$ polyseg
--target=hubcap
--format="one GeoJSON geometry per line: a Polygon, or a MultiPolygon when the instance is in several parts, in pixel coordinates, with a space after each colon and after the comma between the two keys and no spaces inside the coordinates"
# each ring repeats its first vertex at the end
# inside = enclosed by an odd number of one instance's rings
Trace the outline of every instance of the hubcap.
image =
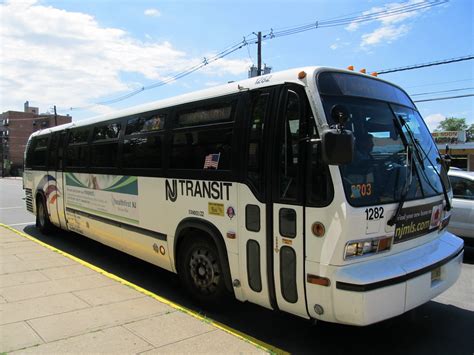
{"type": "Polygon", "coordinates": [[[189,264],[191,276],[195,286],[200,292],[209,294],[215,291],[219,282],[220,276],[220,272],[216,257],[210,250],[203,248],[198,248],[192,252],[189,264]]]}

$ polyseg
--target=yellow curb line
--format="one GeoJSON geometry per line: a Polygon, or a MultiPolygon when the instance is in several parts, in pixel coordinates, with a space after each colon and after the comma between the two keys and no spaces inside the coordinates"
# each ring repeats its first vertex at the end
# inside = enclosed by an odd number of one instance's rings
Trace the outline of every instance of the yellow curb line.
{"type": "Polygon", "coordinates": [[[249,343],[260,349],[271,353],[284,355],[289,353],[264,342],[254,338],[239,331],[233,329],[221,323],[205,317],[194,311],[173,302],[163,297],[153,293],[143,288],[104,270],[96,266],[74,256],[54,247],[39,240],[27,234],[17,230],[0,222],[0,227],[7,229],[21,236],[39,244],[49,249],[73,260],[109,278],[119,282],[136,290],[137,291],[155,299],[195,318],[205,322],[236,337],[249,343]]]}

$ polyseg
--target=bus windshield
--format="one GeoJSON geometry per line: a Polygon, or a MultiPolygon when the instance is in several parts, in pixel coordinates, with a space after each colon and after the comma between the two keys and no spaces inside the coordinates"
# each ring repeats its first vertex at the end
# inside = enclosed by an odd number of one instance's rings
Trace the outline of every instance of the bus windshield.
{"type": "MultiPolygon", "coordinates": [[[[353,132],[355,139],[355,148],[353,162],[340,167],[346,198],[352,206],[364,206],[397,202],[402,198],[409,200],[431,197],[443,193],[443,183],[448,186],[447,175],[440,162],[438,151],[421,117],[407,96],[400,90],[388,84],[377,81],[379,88],[375,98],[364,97],[356,90],[351,91],[352,96],[345,96],[343,92],[334,90],[326,94],[330,90],[325,89],[321,96],[329,125],[333,125],[330,113],[332,107],[337,104],[345,106],[349,113],[349,119],[345,127],[353,132]],[[397,95],[383,95],[383,91],[398,90],[397,95]],[[400,100],[403,95],[407,98],[400,100]]],[[[358,81],[365,80],[369,87],[375,80],[362,78],[351,75],[345,77],[355,77],[358,81]]],[[[368,95],[367,90],[363,95],[368,95]]]]}

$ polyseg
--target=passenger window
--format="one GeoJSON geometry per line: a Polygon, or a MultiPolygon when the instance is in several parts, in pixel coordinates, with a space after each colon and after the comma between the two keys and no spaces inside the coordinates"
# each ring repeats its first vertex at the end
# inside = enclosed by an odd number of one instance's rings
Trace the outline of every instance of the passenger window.
{"type": "Polygon", "coordinates": [[[151,115],[132,118],[127,121],[127,125],[125,134],[128,135],[144,133],[162,130],[164,127],[166,116],[166,114],[153,114],[151,115]]]}
{"type": "Polygon", "coordinates": [[[95,141],[104,140],[117,139],[119,136],[121,125],[118,123],[111,123],[101,126],[96,127],[95,126],[92,140],[95,141]]]}
{"type": "Polygon", "coordinates": [[[56,170],[57,164],[58,145],[59,135],[58,133],[53,133],[51,137],[51,138],[48,161],[48,170],[56,170]]]}
{"type": "Polygon", "coordinates": [[[32,153],[31,164],[33,167],[40,168],[46,168],[46,162],[48,147],[48,141],[49,137],[39,137],[41,138],[36,138],[33,142],[32,153]]]}
{"type": "Polygon", "coordinates": [[[162,161],[164,138],[164,127],[166,119],[168,115],[165,113],[154,113],[128,119],[125,134],[126,135],[123,143],[122,162],[124,168],[137,169],[157,169],[162,168],[162,161]]]}
{"type": "Polygon", "coordinates": [[[112,142],[114,143],[100,144],[92,144],[90,150],[91,148],[91,161],[90,163],[91,167],[104,167],[111,168],[116,167],[117,159],[118,142],[112,142]]]}
{"type": "Polygon", "coordinates": [[[247,176],[250,182],[260,194],[263,190],[263,176],[264,146],[263,141],[264,137],[265,117],[270,97],[269,93],[262,93],[258,92],[256,96],[253,97],[250,121],[249,136],[247,171],[247,176]]]}
{"type": "Polygon", "coordinates": [[[171,149],[171,158],[170,167],[178,169],[207,170],[231,170],[232,162],[232,145],[234,113],[237,101],[234,97],[218,102],[207,101],[193,104],[194,107],[185,109],[177,112],[176,127],[172,132],[171,149]]]}
{"type": "Polygon", "coordinates": [[[128,137],[124,139],[123,148],[123,168],[145,168],[154,169],[162,167],[162,156],[163,140],[164,136],[161,134],[157,135],[157,134],[152,135],[148,134],[149,135],[142,135],[135,137],[128,137]]]}
{"type": "Polygon", "coordinates": [[[232,132],[233,126],[215,129],[197,130],[175,133],[173,135],[171,158],[171,168],[183,169],[226,170],[230,170],[232,157],[232,132]]]}
{"type": "Polygon", "coordinates": [[[68,167],[87,167],[88,163],[89,153],[88,141],[89,133],[89,129],[77,129],[70,132],[68,140],[68,145],[66,150],[67,164],[68,167]]]}
{"type": "Polygon", "coordinates": [[[284,121],[282,129],[280,133],[280,144],[279,175],[279,198],[286,200],[297,200],[299,156],[300,128],[300,119],[301,113],[299,96],[295,91],[289,90],[286,105],[284,121]]]}

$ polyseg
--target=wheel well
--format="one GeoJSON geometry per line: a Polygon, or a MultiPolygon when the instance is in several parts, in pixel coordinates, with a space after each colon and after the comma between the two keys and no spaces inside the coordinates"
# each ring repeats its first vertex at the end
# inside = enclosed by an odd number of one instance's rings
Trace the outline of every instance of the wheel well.
{"type": "Polygon", "coordinates": [[[47,213],[47,207],[44,194],[41,192],[37,192],[35,200],[35,210],[37,210],[38,203],[41,199],[46,210],[47,213]]]}
{"type": "Polygon", "coordinates": [[[178,273],[180,272],[179,268],[178,258],[182,248],[191,238],[198,236],[206,239],[214,244],[218,252],[220,261],[224,275],[224,279],[226,287],[229,291],[233,293],[227,250],[226,249],[223,237],[217,228],[209,222],[194,218],[187,218],[180,223],[177,228],[175,233],[174,254],[175,263],[178,273]]]}

